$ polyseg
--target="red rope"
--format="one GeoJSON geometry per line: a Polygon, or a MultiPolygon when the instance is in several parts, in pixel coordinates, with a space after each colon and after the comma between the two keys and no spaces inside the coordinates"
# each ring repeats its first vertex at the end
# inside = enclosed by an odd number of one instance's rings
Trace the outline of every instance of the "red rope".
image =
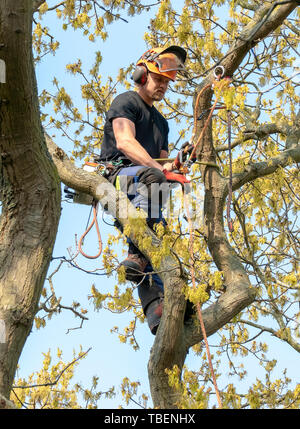
{"type": "MultiPolygon", "coordinates": [[[[205,327],[202,314],[200,303],[196,304],[198,317],[205,344],[208,361],[218,402],[219,408],[223,407],[214,371],[205,327]]],[[[194,266],[193,236],[193,227],[190,215],[188,203],[185,192],[184,194],[184,198],[190,234],[189,246],[189,250],[191,261],[191,275],[193,288],[196,289],[195,273],[194,266]]],[[[227,215],[230,232],[232,229],[232,222],[230,218],[230,207],[232,196],[232,169],[231,146],[231,115],[229,110],[228,112],[228,142],[229,146],[230,168],[229,191],[229,195],[227,205],[227,215]]],[[[193,149],[189,159],[191,159],[195,156],[196,150],[202,139],[214,111],[217,107],[218,97],[216,99],[210,110],[208,117],[193,149]]],[[[207,88],[212,85],[208,84],[200,91],[197,97],[194,114],[194,126],[192,138],[193,139],[195,135],[197,116],[197,108],[200,97],[207,88]]],[[[229,83],[224,78],[224,83],[222,83],[222,87],[229,83]]],[[[220,78],[217,79],[219,82],[220,78]]]]}
{"type": "Polygon", "coordinates": [[[93,208],[93,219],[91,223],[79,240],[78,248],[80,253],[87,258],[91,259],[95,259],[99,257],[101,255],[102,251],[102,241],[97,218],[98,207],[98,203],[94,200],[92,206],[93,208]],[[89,232],[93,226],[94,225],[95,225],[97,233],[98,239],[99,249],[98,253],[94,256],[89,255],[85,253],[82,249],[83,241],[85,237],[89,232]]]}
{"type": "MultiPolygon", "coordinates": [[[[197,310],[197,314],[199,321],[205,344],[208,360],[209,366],[213,381],[218,403],[220,408],[222,408],[222,403],[218,387],[211,358],[210,350],[208,342],[207,337],[206,331],[202,315],[201,307],[198,302],[196,305],[197,310]]],[[[193,237],[193,227],[189,209],[188,201],[184,192],[184,199],[189,227],[190,235],[189,246],[189,250],[191,262],[191,274],[193,289],[196,290],[195,272],[194,267],[194,259],[193,242],[194,244],[193,237]]]]}
{"type": "Polygon", "coordinates": [[[232,201],[232,162],[231,141],[231,113],[228,109],[227,113],[228,129],[228,138],[229,158],[229,186],[228,190],[227,209],[227,221],[230,233],[231,232],[233,232],[233,224],[230,213],[230,209],[232,201]]]}

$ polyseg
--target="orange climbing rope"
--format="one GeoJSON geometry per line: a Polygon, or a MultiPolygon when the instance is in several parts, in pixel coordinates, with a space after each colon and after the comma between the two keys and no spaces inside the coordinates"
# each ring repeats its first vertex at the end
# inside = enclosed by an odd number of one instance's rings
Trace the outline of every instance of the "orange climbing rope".
{"type": "MultiPolygon", "coordinates": [[[[200,302],[196,304],[198,317],[205,344],[208,361],[218,402],[219,408],[223,407],[220,394],[217,383],[211,358],[210,350],[207,338],[206,330],[203,319],[200,302]]],[[[185,208],[189,226],[190,237],[189,244],[189,250],[191,262],[191,275],[193,288],[196,289],[196,285],[194,263],[194,252],[193,248],[194,240],[194,233],[193,224],[191,219],[187,197],[187,196],[184,192],[184,198],[185,208]]],[[[217,107],[218,98],[217,96],[213,106],[208,110],[210,111],[207,119],[190,155],[190,159],[194,159],[197,148],[201,142],[214,111],[217,107]]],[[[204,91],[214,84],[206,84],[198,94],[194,112],[194,126],[191,141],[194,139],[196,132],[196,126],[198,115],[197,108],[200,97],[204,91]]],[[[219,95],[222,89],[226,87],[230,82],[230,81],[227,77],[219,83],[219,95]]],[[[229,127],[230,123],[230,113],[228,110],[228,130],[229,150],[231,150],[230,141],[231,136],[229,127]]],[[[232,176],[230,173],[229,200],[230,201],[232,189],[232,176]]],[[[218,83],[222,76],[214,74],[218,83]]],[[[227,218],[229,219],[229,202],[227,206],[227,218]]],[[[230,159],[230,172],[231,170],[231,157],[230,159]]],[[[232,226],[229,224],[230,231],[232,226]]]]}
{"type": "MultiPolygon", "coordinates": [[[[233,223],[230,214],[230,208],[232,200],[232,169],[231,136],[231,114],[230,110],[227,110],[227,120],[228,138],[229,160],[229,184],[228,188],[227,209],[226,208],[227,216],[227,220],[229,231],[233,233],[233,223]]],[[[213,85],[219,85],[219,96],[224,88],[230,84],[231,80],[229,77],[225,77],[220,81],[221,77],[223,77],[224,71],[222,66],[223,71],[220,75],[215,73],[215,82],[205,85],[198,94],[195,105],[194,114],[194,125],[191,139],[191,143],[194,140],[196,132],[196,126],[198,118],[198,113],[197,109],[199,100],[204,91],[210,87],[213,87],[213,85]]],[[[217,96],[215,101],[212,107],[208,109],[210,113],[198,138],[196,143],[193,145],[193,149],[190,155],[189,159],[191,160],[196,157],[196,152],[197,148],[201,142],[207,127],[215,110],[218,109],[226,108],[226,106],[217,106],[218,101],[219,97],[217,96]]]]}
{"type": "Polygon", "coordinates": [[[78,249],[81,254],[87,258],[91,259],[95,259],[99,257],[101,255],[102,251],[102,241],[99,227],[97,218],[98,208],[98,202],[94,200],[93,201],[92,205],[93,213],[93,220],[79,240],[78,249]],[[99,250],[97,254],[93,256],[86,254],[82,249],[82,247],[84,239],[89,232],[93,226],[94,225],[95,225],[97,233],[98,238],[99,250]]]}
{"type": "MultiPolygon", "coordinates": [[[[190,159],[193,159],[196,153],[197,148],[202,140],[205,131],[210,121],[214,111],[217,107],[217,102],[218,104],[219,97],[216,97],[215,101],[213,105],[209,110],[210,112],[202,130],[195,144],[190,156],[190,159]]],[[[197,110],[198,104],[200,97],[206,89],[207,89],[220,81],[221,75],[218,76],[220,77],[216,77],[216,81],[212,84],[210,83],[204,86],[200,92],[198,94],[195,105],[194,118],[194,124],[193,131],[191,139],[191,141],[194,139],[196,131],[196,127],[198,115],[197,110]]],[[[220,92],[221,94],[221,90],[229,84],[231,80],[228,78],[224,78],[219,85],[220,85],[220,92]]]]}
{"type": "MultiPolygon", "coordinates": [[[[198,302],[196,305],[197,310],[197,314],[199,321],[205,344],[207,355],[209,365],[217,398],[219,406],[219,408],[222,408],[222,403],[219,391],[217,384],[213,366],[211,358],[210,350],[207,338],[206,330],[203,319],[202,314],[201,307],[198,302]]],[[[194,265],[194,258],[193,243],[194,245],[193,236],[194,232],[193,230],[193,226],[190,214],[189,207],[186,194],[184,192],[184,198],[185,206],[189,227],[190,237],[189,244],[189,248],[191,263],[191,274],[193,289],[196,290],[196,285],[194,265]]]]}

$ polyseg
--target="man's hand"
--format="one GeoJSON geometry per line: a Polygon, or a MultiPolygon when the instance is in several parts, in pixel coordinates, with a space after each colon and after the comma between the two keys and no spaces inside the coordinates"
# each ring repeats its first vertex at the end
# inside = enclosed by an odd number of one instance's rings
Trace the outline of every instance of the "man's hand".
{"type": "Polygon", "coordinates": [[[174,169],[174,167],[173,162],[165,162],[167,163],[163,164],[163,170],[165,170],[169,172],[173,171],[174,169]]]}

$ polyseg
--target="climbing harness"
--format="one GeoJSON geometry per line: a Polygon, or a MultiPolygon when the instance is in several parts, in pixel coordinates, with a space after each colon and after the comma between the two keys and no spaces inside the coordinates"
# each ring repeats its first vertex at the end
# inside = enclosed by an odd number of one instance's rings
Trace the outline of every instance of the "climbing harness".
{"type": "MultiPolygon", "coordinates": [[[[87,194],[83,193],[74,192],[70,190],[66,185],[64,191],[68,199],[72,199],[74,203],[77,203],[91,206],[91,209],[93,213],[93,218],[91,224],[87,226],[85,231],[80,238],[78,245],[78,253],[81,253],[85,257],[89,259],[96,259],[102,254],[102,245],[103,247],[100,230],[97,217],[99,204],[94,198],[87,194]],[[91,230],[95,226],[97,234],[98,242],[98,253],[95,255],[89,255],[83,251],[84,240],[87,235],[91,230]]],[[[118,161],[104,162],[87,162],[82,166],[83,170],[88,172],[97,173],[105,177],[107,177],[111,172],[116,170],[116,168],[122,168],[123,164],[123,160],[116,160],[118,161]]]]}
{"type": "Polygon", "coordinates": [[[0,59],[0,83],[6,83],[6,64],[4,60],[0,59]]]}

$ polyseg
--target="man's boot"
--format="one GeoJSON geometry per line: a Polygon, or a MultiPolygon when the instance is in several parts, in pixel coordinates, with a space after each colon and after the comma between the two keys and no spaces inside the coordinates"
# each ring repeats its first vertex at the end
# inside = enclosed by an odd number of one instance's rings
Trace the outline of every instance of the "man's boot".
{"type": "MultiPolygon", "coordinates": [[[[161,297],[156,299],[149,304],[144,311],[150,330],[153,335],[156,335],[157,330],[159,325],[163,310],[163,305],[164,301],[163,297],[161,297]]],[[[192,316],[195,315],[194,305],[188,300],[186,304],[186,308],[184,318],[184,323],[187,323],[192,320],[192,316]]]]}
{"type": "Polygon", "coordinates": [[[132,253],[127,252],[129,253],[128,254],[127,258],[120,263],[120,266],[124,266],[125,268],[125,276],[126,280],[131,281],[138,283],[141,281],[144,275],[144,271],[149,262],[142,254],[132,253]]]}
{"type": "Polygon", "coordinates": [[[162,314],[163,308],[163,298],[158,298],[151,302],[146,308],[144,312],[147,320],[148,325],[152,334],[155,336],[159,325],[162,314]]]}
{"type": "MultiPolygon", "coordinates": [[[[152,334],[155,335],[159,326],[163,310],[164,296],[162,287],[154,281],[150,281],[149,276],[147,276],[138,286],[138,294],[142,305],[143,311],[147,321],[149,327],[152,334]]],[[[191,301],[187,300],[185,313],[184,318],[184,323],[188,323],[192,318],[195,313],[194,305],[191,301]]]]}

